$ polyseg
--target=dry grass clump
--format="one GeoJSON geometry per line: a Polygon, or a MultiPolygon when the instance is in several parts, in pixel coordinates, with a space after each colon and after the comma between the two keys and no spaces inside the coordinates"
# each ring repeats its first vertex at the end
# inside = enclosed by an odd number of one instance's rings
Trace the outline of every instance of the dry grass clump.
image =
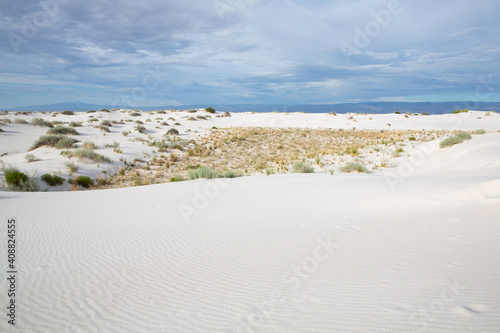
{"type": "Polygon", "coordinates": [[[53,134],[72,135],[79,135],[79,134],[75,129],[70,127],[66,127],[58,125],[57,127],[51,128],[47,131],[47,134],[53,134]]]}
{"type": "Polygon", "coordinates": [[[95,151],[88,149],[77,149],[79,150],[69,151],[62,151],[61,154],[70,157],[75,157],[81,160],[86,159],[93,160],[91,161],[98,162],[103,162],[112,163],[111,159],[107,157],[97,153],[95,151]]]}

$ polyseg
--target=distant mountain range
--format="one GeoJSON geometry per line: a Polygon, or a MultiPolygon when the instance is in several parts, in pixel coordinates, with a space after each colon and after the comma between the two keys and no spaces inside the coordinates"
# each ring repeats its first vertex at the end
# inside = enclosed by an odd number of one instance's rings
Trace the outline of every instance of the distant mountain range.
{"type": "MultiPolygon", "coordinates": [[[[399,112],[404,113],[408,112],[417,113],[442,114],[449,113],[454,110],[467,109],[485,111],[500,111],[500,102],[395,102],[368,102],[364,103],[322,104],[296,105],[276,104],[246,104],[224,105],[208,105],[146,106],[137,108],[146,111],[165,109],[173,109],[177,110],[186,109],[203,108],[211,106],[220,111],[245,112],[245,111],[260,112],[295,112],[318,113],[336,112],[337,113],[374,113],[378,114],[399,112]]],[[[97,105],[78,102],[69,102],[65,103],[60,103],[19,107],[4,109],[10,111],[62,111],[66,110],[77,111],[99,110],[103,108],[107,109],[116,108],[125,108],[130,109],[130,107],[124,106],[97,105]]]]}

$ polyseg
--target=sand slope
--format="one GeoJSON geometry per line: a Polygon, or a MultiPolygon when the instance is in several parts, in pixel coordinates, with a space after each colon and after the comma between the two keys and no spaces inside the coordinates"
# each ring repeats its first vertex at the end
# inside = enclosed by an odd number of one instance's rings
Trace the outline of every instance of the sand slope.
{"type": "MultiPolygon", "coordinates": [[[[397,168],[373,175],[336,174],[288,175],[187,182],[100,191],[33,193],[0,192],[1,244],[5,244],[6,218],[15,217],[18,222],[19,282],[17,326],[15,330],[2,319],[0,325],[1,332],[494,332],[500,331],[500,199],[499,134],[487,134],[446,150],[432,150],[406,174],[397,168]]],[[[0,282],[0,302],[5,305],[7,283],[4,278],[0,282]]],[[[6,255],[2,250],[0,270],[5,273],[6,255]]]]}

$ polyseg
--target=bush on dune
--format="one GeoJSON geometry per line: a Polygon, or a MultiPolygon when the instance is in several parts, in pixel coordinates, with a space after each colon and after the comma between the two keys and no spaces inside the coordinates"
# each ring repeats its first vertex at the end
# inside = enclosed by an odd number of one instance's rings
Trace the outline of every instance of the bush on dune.
{"type": "Polygon", "coordinates": [[[52,134],[75,135],[79,135],[79,134],[74,128],[61,126],[57,126],[53,128],[52,128],[47,131],[47,134],[52,134]]]}
{"type": "Polygon", "coordinates": [[[77,149],[79,150],[71,151],[65,151],[61,152],[61,154],[66,155],[70,157],[75,157],[79,159],[89,159],[95,162],[103,162],[112,163],[111,159],[107,157],[97,153],[95,151],[88,149],[77,149]]]}
{"type": "Polygon", "coordinates": [[[36,178],[29,177],[25,174],[16,168],[12,167],[4,169],[4,173],[6,182],[9,188],[14,191],[35,192],[39,190],[39,184],[36,178]]]}
{"type": "Polygon", "coordinates": [[[441,142],[440,143],[440,148],[444,148],[454,146],[452,145],[460,144],[467,140],[471,139],[471,135],[469,133],[465,132],[459,132],[453,136],[446,139],[441,142]]]}
{"type": "Polygon", "coordinates": [[[51,175],[47,173],[43,175],[42,175],[41,179],[46,182],[49,186],[54,186],[61,185],[64,183],[64,179],[63,178],[56,175],[51,175]]]}
{"type": "Polygon", "coordinates": [[[314,168],[307,163],[303,162],[296,162],[292,167],[292,172],[295,173],[314,173],[314,168]]]}
{"type": "Polygon", "coordinates": [[[54,147],[58,149],[69,148],[73,148],[75,143],[79,141],[78,140],[59,134],[55,135],[45,135],[40,137],[32,146],[29,150],[33,150],[43,146],[47,146],[54,147]]]}
{"type": "Polygon", "coordinates": [[[368,173],[368,170],[363,165],[359,163],[351,162],[340,168],[340,171],[346,173],[354,172],[363,173],[368,173]]]}

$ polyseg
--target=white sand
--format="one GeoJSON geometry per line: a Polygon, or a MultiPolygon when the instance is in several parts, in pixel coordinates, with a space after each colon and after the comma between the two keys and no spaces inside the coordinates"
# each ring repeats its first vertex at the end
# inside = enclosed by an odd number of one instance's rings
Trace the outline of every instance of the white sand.
{"type": "MultiPolygon", "coordinates": [[[[500,133],[488,133],[447,149],[440,149],[431,143],[422,144],[410,151],[408,157],[398,159],[398,167],[371,174],[296,174],[195,181],[99,191],[34,193],[0,192],[0,247],[7,249],[6,227],[8,218],[14,217],[17,222],[18,277],[16,299],[16,328],[9,325],[5,314],[0,321],[1,332],[500,332],[500,133]]],[[[464,129],[500,130],[500,115],[475,112],[463,115],[427,116],[374,115],[354,116],[358,121],[353,125],[346,115],[261,115],[243,114],[197,122],[190,126],[278,126],[384,128],[391,122],[391,128],[464,129]]],[[[23,149],[33,143],[32,137],[17,141],[3,158],[8,163],[22,163],[23,149]]],[[[18,138],[37,128],[30,125],[0,126],[8,133],[0,133],[4,151],[6,134],[18,138]]],[[[8,283],[3,277],[0,283],[0,303],[6,312],[8,283]]],[[[3,276],[7,270],[6,252],[1,251],[0,267],[3,276]]],[[[117,135],[102,138],[111,142],[121,137],[120,128],[117,135]]],[[[134,155],[133,144],[125,148],[134,155]]],[[[43,148],[52,161],[50,148],[43,148]]]]}

